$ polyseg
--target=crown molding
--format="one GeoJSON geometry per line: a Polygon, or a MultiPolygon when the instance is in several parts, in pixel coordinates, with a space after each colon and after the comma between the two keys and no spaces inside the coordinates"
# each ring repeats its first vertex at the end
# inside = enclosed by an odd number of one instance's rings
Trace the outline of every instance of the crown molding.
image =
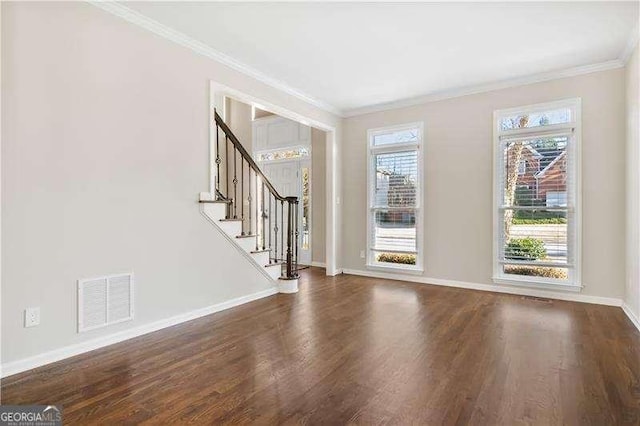
{"type": "Polygon", "coordinates": [[[255,79],[269,86],[286,93],[323,110],[342,117],[342,111],[334,106],[313,97],[281,81],[271,77],[214,49],[207,45],[150,18],[120,3],[113,1],[85,0],[90,4],[171,41],[218,62],[255,79]]]}
{"type": "Polygon", "coordinates": [[[344,111],[344,117],[352,117],[377,112],[419,105],[437,101],[493,91],[503,89],[531,84],[596,72],[620,68],[625,65],[620,59],[594,64],[549,72],[541,73],[483,84],[446,90],[413,98],[406,99],[364,107],[352,109],[344,111]]]}
{"type": "Polygon", "coordinates": [[[339,117],[346,118],[372,113],[424,104],[432,102],[536,83],[624,67],[640,38],[638,24],[633,30],[627,44],[618,59],[594,64],[535,74],[477,85],[473,85],[449,89],[411,98],[344,110],[306,94],[282,81],[271,77],[223,53],[216,50],[205,44],[154,20],[116,1],[84,0],[99,8],[162,37],[218,62],[267,85],[339,117]]]}
{"type": "Polygon", "coordinates": [[[636,23],[636,24],[630,34],[629,38],[625,47],[621,53],[619,59],[622,63],[626,65],[633,53],[635,48],[637,45],[640,38],[640,23],[636,23]]]}

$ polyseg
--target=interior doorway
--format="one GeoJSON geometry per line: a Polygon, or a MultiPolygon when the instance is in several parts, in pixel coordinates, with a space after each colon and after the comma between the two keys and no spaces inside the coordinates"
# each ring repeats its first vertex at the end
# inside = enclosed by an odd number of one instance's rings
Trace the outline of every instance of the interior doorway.
{"type": "Polygon", "coordinates": [[[303,160],[282,160],[262,163],[261,168],[269,180],[280,194],[287,196],[294,196],[298,197],[299,203],[298,226],[299,231],[298,242],[299,251],[298,258],[299,265],[312,265],[311,226],[312,222],[311,209],[311,172],[310,174],[311,162],[309,158],[303,160]]]}
{"type": "Polygon", "coordinates": [[[223,116],[227,124],[252,156],[260,168],[281,196],[294,196],[298,198],[298,264],[303,265],[325,266],[326,243],[325,245],[326,200],[325,183],[326,146],[327,133],[323,131],[245,103],[229,96],[225,96],[223,116]]]}

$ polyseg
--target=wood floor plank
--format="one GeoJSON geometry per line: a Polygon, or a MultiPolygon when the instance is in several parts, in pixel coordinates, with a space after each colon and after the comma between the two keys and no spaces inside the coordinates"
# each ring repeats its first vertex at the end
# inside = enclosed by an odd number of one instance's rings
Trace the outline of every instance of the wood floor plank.
{"type": "Polygon", "coordinates": [[[337,424],[610,425],[640,425],[640,335],[619,308],[540,299],[353,276],[325,277],[323,269],[311,268],[303,272],[298,295],[276,295],[11,377],[2,381],[2,404],[55,403],[62,405],[66,424],[337,424]]]}

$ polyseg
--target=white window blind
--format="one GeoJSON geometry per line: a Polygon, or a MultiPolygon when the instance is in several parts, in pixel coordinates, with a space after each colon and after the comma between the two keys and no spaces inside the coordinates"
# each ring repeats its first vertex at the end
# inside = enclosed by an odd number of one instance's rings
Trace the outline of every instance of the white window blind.
{"type": "Polygon", "coordinates": [[[579,101],[573,100],[551,105],[537,105],[516,111],[496,112],[496,178],[495,271],[494,278],[550,284],[578,285],[578,204],[577,157],[579,101]]]}
{"type": "Polygon", "coordinates": [[[370,145],[369,196],[370,216],[368,220],[368,266],[392,267],[407,269],[416,269],[420,267],[419,245],[420,217],[419,212],[420,174],[420,154],[419,149],[422,131],[421,125],[410,125],[397,128],[382,129],[369,132],[370,145]]]}

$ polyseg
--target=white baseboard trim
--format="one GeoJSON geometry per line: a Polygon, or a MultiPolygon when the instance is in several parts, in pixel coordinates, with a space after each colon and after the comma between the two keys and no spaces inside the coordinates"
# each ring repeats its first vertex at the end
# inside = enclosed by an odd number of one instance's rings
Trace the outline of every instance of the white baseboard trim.
{"type": "Polygon", "coordinates": [[[638,330],[639,332],[640,330],[640,318],[637,317],[631,309],[626,303],[622,303],[622,308],[625,313],[630,320],[635,326],[638,330]]]}
{"type": "Polygon", "coordinates": [[[315,267],[326,268],[326,263],[322,262],[311,261],[311,266],[315,267]]]}
{"type": "Polygon", "coordinates": [[[4,364],[0,367],[0,377],[4,378],[22,372],[94,350],[153,332],[195,319],[279,293],[276,287],[236,298],[220,303],[188,312],[133,328],[50,351],[34,356],[4,364]]]}
{"type": "Polygon", "coordinates": [[[338,268],[332,271],[331,272],[328,268],[326,271],[326,275],[329,276],[335,276],[339,275],[343,273],[343,269],[342,268],[338,268]]]}
{"type": "Polygon", "coordinates": [[[484,284],[452,280],[409,275],[395,274],[345,268],[343,272],[347,274],[377,278],[414,282],[418,283],[452,287],[485,291],[554,299],[561,300],[621,307],[622,303],[622,299],[586,295],[580,294],[558,292],[528,288],[499,285],[484,284]]]}

